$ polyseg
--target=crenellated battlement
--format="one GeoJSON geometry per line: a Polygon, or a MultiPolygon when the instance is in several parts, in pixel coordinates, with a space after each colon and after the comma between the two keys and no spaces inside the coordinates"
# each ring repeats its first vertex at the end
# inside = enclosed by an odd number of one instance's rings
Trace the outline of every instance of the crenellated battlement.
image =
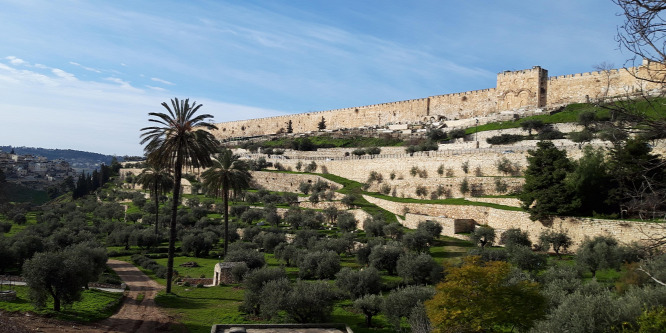
{"type": "Polygon", "coordinates": [[[245,120],[230,121],[217,124],[219,130],[213,132],[220,139],[231,137],[273,134],[286,130],[287,122],[291,121],[294,133],[315,131],[323,116],[329,129],[352,128],[366,126],[421,122],[442,119],[466,119],[485,116],[518,109],[547,108],[567,104],[584,102],[605,97],[618,96],[644,89],[660,88],[655,84],[640,80],[635,77],[653,77],[652,72],[664,70],[664,65],[645,61],[642,66],[604,71],[596,71],[549,77],[547,70],[539,66],[515,71],[505,71],[498,73],[496,87],[478,90],[438,95],[414,99],[351,107],[245,120]]]}

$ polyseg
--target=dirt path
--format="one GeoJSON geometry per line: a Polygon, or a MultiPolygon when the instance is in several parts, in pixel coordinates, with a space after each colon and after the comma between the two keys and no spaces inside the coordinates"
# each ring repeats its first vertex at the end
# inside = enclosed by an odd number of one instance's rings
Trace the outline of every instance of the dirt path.
{"type": "Polygon", "coordinates": [[[144,274],[131,264],[122,261],[110,260],[107,263],[131,289],[117,313],[110,317],[94,324],[86,325],[33,316],[14,316],[7,318],[0,317],[14,324],[9,326],[16,326],[16,332],[24,332],[22,328],[27,329],[26,332],[64,333],[80,332],[103,333],[124,333],[135,332],[139,333],[160,332],[169,332],[171,328],[179,326],[172,317],[167,315],[155,305],[154,299],[158,292],[164,288],[144,274]],[[141,301],[136,300],[140,293],[144,295],[141,301]]]}

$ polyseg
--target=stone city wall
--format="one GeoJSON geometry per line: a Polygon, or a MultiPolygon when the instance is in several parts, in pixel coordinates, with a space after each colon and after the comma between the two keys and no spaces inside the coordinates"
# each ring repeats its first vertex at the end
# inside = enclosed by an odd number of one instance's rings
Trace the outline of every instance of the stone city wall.
{"type": "Polygon", "coordinates": [[[212,131],[218,139],[275,134],[286,130],[287,124],[291,119],[294,133],[302,133],[319,130],[317,125],[324,117],[327,130],[378,125],[382,126],[400,123],[410,123],[483,117],[510,110],[547,108],[551,109],[565,104],[599,99],[605,97],[624,96],[640,91],[649,91],[660,87],[635,78],[650,78],[660,71],[656,64],[646,62],[640,67],[548,77],[548,71],[538,66],[529,69],[517,71],[506,71],[498,74],[495,88],[467,92],[433,96],[424,98],[340,109],[219,123],[218,130],[212,131]]]}
{"type": "MultiPolygon", "coordinates": [[[[641,222],[568,217],[556,218],[549,226],[545,226],[541,222],[529,220],[529,213],[518,211],[511,211],[479,206],[447,205],[440,205],[405,203],[394,202],[368,196],[364,196],[368,201],[396,214],[403,215],[408,213],[422,215],[424,220],[430,219],[444,223],[451,223],[445,218],[454,219],[472,219],[478,224],[484,224],[494,228],[500,233],[511,228],[518,228],[528,232],[530,239],[534,242],[538,241],[538,235],[545,230],[563,230],[572,238],[574,245],[573,251],[586,237],[593,237],[599,235],[608,235],[612,236],[622,243],[640,242],[650,236],[663,235],[666,230],[665,226],[659,223],[641,222]]],[[[414,217],[410,217],[409,225],[419,224],[414,217]]],[[[445,229],[450,230],[452,226],[448,225],[445,229]]]]}

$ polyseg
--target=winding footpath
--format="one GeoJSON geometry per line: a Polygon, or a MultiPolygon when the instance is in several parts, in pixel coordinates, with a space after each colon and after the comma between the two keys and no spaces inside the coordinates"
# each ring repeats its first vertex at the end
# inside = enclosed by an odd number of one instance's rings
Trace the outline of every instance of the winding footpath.
{"type": "Polygon", "coordinates": [[[164,332],[182,331],[177,329],[180,325],[172,318],[155,305],[154,299],[158,292],[165,288],[151,279],[133,265],[126,262],[115,260],[108,260],[107,265],[114,270],[129,288],[129,292],[119,310],[112,316],[99,322],[91,324],[80,324],[33,316],[19,315],[5,318],[9,325],[4,328],[12,327],[16,330],[9,332],[25,332],[64,333],[80,332],[103,333],[127,333],[134,332],[141,333],[164,332]],[[144,295],[141,301],[137,300],[140,294],[144,295]]]}

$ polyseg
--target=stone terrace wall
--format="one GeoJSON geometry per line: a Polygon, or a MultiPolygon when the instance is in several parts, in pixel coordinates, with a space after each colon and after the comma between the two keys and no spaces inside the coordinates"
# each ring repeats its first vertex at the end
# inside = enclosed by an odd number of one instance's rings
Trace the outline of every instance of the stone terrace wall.
{"type": "MultiPolygon", "coordinates": [[[[541,222],[531,220],[526,212],[502,210],[488,207],[453,205],[434,205],[393,202],[368,196],[364,196],[368,201],[396,214],[403,215],[407,212],[424,216],[423,220],[429,219],[446,223],[451,221],[441,218],[460,219],[473,219],[478,224],[485,224],[494,228],[500,233],[511,228],[519,228],[527,232],[534,243],[542,231],[552,229],[566,231],[574,243],[574,250],[586,237],[593,237],[599,235],[611,235],[621,242],[626,243],[645,240],[649,236],[663,235],[666,230],[666,226],[658,223],[608,220],[566,217],[555,219],[550,226],[544,226],[541,222]]],[[[452,227],[449,225],[443,225],[447,230],[452,227]]],[[[412,220],[409,225],[416,223],[412,220]]]]}
{"type": "Polygon", "coordinates": [[[298,188],[301,182],[306,182],[315,183],[318,181],[323,181],[339,188],[343,187],[341,185],[316,175],[300,174],[280,173],[261,171],[252,171],[253,183],[254,187],[268,189],[274,191],[300,193],[298,188]]]}

